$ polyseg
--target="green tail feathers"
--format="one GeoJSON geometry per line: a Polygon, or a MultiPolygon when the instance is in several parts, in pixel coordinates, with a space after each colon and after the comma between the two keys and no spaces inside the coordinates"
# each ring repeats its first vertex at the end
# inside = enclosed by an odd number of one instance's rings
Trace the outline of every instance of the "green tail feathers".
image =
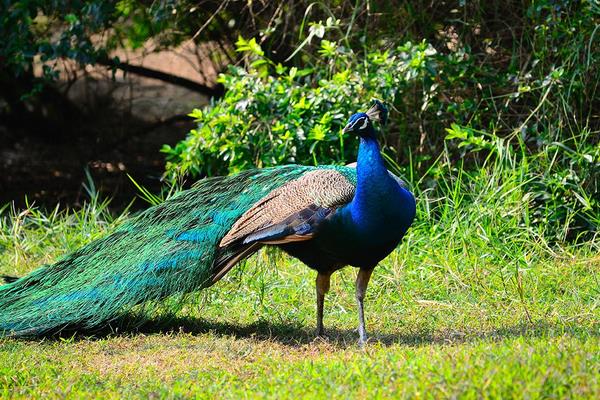
{"type": "Polygon", "coordinates": [[[159,301],[169,296],[187,293],[210,285],[215,259],[227,255],[228,248],[220,249],[218,243],[239,217],[256,202],[272,190],[312,169],[311,167],[286,166],[281,167],[243,172],[238,175],[201,180],[194,188],[180,193],[163,203],[147,210],[123,225],[111,234],[65,256],[54,264],[43,266],[22,278],[0,286],[0,335],[36,335],[57,330],[67,326],[88,329],[103,327],[137,305],[159,301]]]}

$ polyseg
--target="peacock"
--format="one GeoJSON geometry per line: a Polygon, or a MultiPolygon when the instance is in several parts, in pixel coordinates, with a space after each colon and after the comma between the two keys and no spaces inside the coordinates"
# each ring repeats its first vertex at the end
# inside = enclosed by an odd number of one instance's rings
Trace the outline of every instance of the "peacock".
{"type": "Polygon", "coordinates": [[[324,335],[323,316],[324,300],[329,288],[332,273],[347,265],[358,268],[356,283],[359,343],[367,341],[364,313],[364,298],[374,267],[398,245],[414,219],[416,206],[414,197],[404,182],[387,170],[381,154],[374,122],[385,123],[388,111],[379,100],[369,110],[351,116],[343,132],[358,135],[360,141],[356,166],[310,166],[290,165],[245,171],[229,176],[206,178],[162,203],[146,210],[122,225],[112,233],[88,244],[50,265],[45,265],[18,279],[7,278],[0,288],[0,336],[38,336],[69,328],[91,330],[104,328],[137,305],[156,304],[170,296],[185,294],[213,285],[238,263],[266,245],[276,246],[316,271],[316,335],[324,335]]]}

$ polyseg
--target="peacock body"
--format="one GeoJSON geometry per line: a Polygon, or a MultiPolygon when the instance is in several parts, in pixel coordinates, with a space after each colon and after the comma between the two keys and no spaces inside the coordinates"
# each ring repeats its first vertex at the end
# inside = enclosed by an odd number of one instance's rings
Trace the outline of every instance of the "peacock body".
{"type": "Polygon", "coordinates": [[[160,301],[169,296],[188,293],[214,284],[236,264],[265,245],[276,245],[317,271],[317,332],[323,333],[323,304],[331,273],[346,265],[358,267],[357,296],[359,307],[359,329],[361,341],[366,340],[363,312],[363,298],[371,273],[378,262],[395,248],[412,222],[415,212],[415,200],[401,181],[386,170],[371,121],[384,118],[385,108],[379,102],[367,112],[353,115],[344,131],[359,134],[361,140],[356,168],[332,166],[307,167],[293,165],[247,171],[232,176],[207,179],[140,214],[106,237],[93,242],[49,265],[43,266],[26,276],[0,287],[0,335],[39,335],[69,326],[90,329],[103,327],[137,305],[160,301]]]}

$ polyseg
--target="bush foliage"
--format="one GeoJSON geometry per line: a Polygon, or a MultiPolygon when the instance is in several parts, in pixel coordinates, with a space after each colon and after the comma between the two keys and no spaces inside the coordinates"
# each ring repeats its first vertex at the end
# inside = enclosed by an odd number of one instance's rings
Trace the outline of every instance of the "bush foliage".
{"type": "MultiPolygon", "coordinates": [[[[291,163],[311,164],[352,162],[355,156],[357,140],[341,137],[341,128],[350,114],[364,109],[372,97],[384,99],[393,108],[383,147],[392,169],[407,177],[423,176],[419,184],[441,197],[446,196],[438,182],[441,174],[449,174],[458,180],[464,171],[494,170],[497,165],[520,171],[520,183],[513,189],[520,191],[529,211],[522,216],[522,224],[540,227],[549,237],[562,240],[596,235],[600,221],[599,185],[600,147],[600,119],[594,109],[599,107],[600,57],[597,23],[600,14],[594,4],[563,1],[537,1],[513,12],[522,12],[508,31],[512,36],[487,37],[495,23],[484,5],[464,5],[462,21],[454,8],[437,26],[437,34],[424,41],[403,41],[387,32],[373,40],[352,25],[357,20],[341,21],[333,18],[308,24],[307,32],[285,65],[272,60],[256,39],[238,39],[237,50],[244,55],[245,65],[232,67],[219,78],[228,91],[223,99],[191,114],[199,124],[184,140],[173,147],[165,146],[167,161],[166,175],[172,179],[229,173],[249,168],[291,163]]],[[[418,21],[419,15],[398,15],[403,11],[386,10],[391,19],[418,21]]]]}
{"type": "Polygon", "coordinates": [[[355,158],[357,140],[342,137],[341,132],[350,112],[362,110],[371,98],[382,98],[391,103],[417,86],[432,84],[435,72],[435,50],[425,42],[414,44],[409,42],[390,51],[377,51],[369,53],[362,68],[357,69],[353,52],[337,43],[323,40],[319,52],[324,59],[335,60],[322,67],[299,69],[295,67],[289,68],[268,59],[254,39],[247,41],[240,38],[237,49],[248,52],[252,60],[250,68],[233,67],[219,78],[227,89],[224,98],[204,110],[196,109],[190,115],[196,119],[198,127],[190,132],[188,138],[174,147],[165,146],[163,150],[168,156],[167,173],[172,177],[188,174],[194,176],[225,174],[257,166],[262,167],[291,163],[313,164],[324,163],[344,163],[355,158]]]}
{"type": "MultiPolygon", "coordinates": [[[[594,236],[598,230],[600,210],[600,114],[600,8],[596,1],[536,0],[529,2],[496,1],[426,2],[353,1],[239,2],[206,1],[201,8],[195,1],[144,2],[135,0],[107,1],[88,0],[73,2],[14,1],[0,7],[0,32],[7,33],[0,50],[2,96],[12,111],[24,109],[20,102],[41,90],[32,72],[36,59],[42,61],[45,78],[56,78],[55,65],[65,57],[81,64],[102,63],[119,66],[119,60],[110,59],[112,49],[140,46],[150,39],[160,48],[171,47],[189,39],[216,44],[215,59],[233,65],[219,78],[228,90],[223,98],[192,112],[198,126],[178,145],[163,148],[167,158],[166,176],[172,180],[235,172],[243,169],[288,163],[346,163],[354,160],[357,140],[341,137],[341,128],[349,115],[365,108],[373,96],[385,100],[393,111],[386,131],[384,151],[393,169],[413,181],[420,175],[419,189],[444,197],[439,178],[443,173],[458,181],[464,172],[475,174],[498,164],[521,171],[520,189],[529,208],[522,223],[542,227],[547,235],[560,240],[594,236]]],[[[42,114],[34,111],[22,115],[42,114]]]]}

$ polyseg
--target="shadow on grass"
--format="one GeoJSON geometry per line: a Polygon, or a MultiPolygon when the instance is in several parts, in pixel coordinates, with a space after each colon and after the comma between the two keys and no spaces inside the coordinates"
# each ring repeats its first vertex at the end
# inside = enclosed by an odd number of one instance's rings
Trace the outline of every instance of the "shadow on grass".
{"type": "MultiPolygon", "coordinates": [[[[338,347],[348,347],[356,344],[358,339],[357,329],[340,329],[333,327],[326,328],[326,336],[322,338],[316,338],[314,332],[304,325],[288,323],[274,323],[267,321],[258,321],[248,325],[242,325],[191,318],[172,318],[169,323],[160,325],[162,321],[151,321],[138,328],[138,332],[149,333],[182,332],[193,334],[211,334],[261,340],[269,340],[292,346],[306,345],[315,341],[322,340],[338,347]]],[[[570,327],[542,322],[531,324],[520,324],[483,331],[470,331],[446,330],[438,331],[423,329],[405,332],[391,332],[369,331],[369,343],[376,343],[386,346],[397,344],[417,346],[435,344],[448,344],[472,342],[481,340],[496,341],[508,338],[525,337],[553,337],[565,335],[584,337],[589,336],[600,336],[600,331],[578,327],[570,327]]]]}
{"type": "MultiPolygon", "coordinates": [[[[317,338],[312,330],[304,325],[292,323],[276,323],[264,320],[245,325],[188,317],[179,317],[166,315],[148,320],[144,320],[131,316],[126,316],[114,322],[110,327],[100,331],[77,330],[69,328],[57,333],[47,335],[46,339],[63,340],[67,338],[73,341],[108,338],[123,335],[130,336],[138,334],[172,334],[211,335],[263,341],[272,341],[291,347],[301,347],[316,342],[322,341],[340,349],[356,346],[358,338],[357,330],[351,329],[338,329],[334,327],[327,328],[325,338],[317,338]]],[[[426,329],[398,332],[369,331],[369,343],[389,346],[398,344],[412,346],[461,344],[482,341],[494,342],[512,338],[525,337],[530,338],[567,336],[584,338],[600,336],[600,330],[594,327],[569,326],[541,321],[535,323],[523,323],[483,331],[479,330],[464,331],[447,329],[438,331],[426,329]]]]}

